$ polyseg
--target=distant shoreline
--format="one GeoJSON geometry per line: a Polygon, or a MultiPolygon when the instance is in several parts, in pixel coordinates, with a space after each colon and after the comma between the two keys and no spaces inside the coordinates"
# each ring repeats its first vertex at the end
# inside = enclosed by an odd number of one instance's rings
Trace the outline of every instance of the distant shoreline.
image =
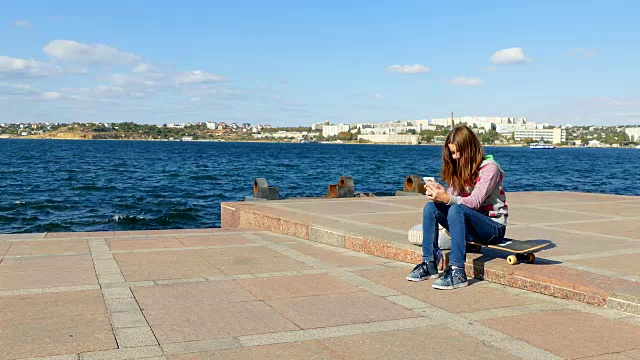
{"type": "MultiPolygon", "coordinates": [[[[305,143],[286,141],[245,140],[179,140],[157,139],[97,139],[75,138],[43,138],[35,137],[22,136],[18,137],[0,137],[0,140],[54,140],[91,141],[141,141],[164,142],[174,142],[197,143],[209,142],[218,143],[266,143],[289,144],[315,144],[338,145],[383,145],[406,146],[435,146],[442,147],[444,144],[435,144],[431,143],[425,144],[386,143],[380,143],[368,142],[364,143],[352,142],[319,142],[305,143]]],[[[591,147],[585,146],[578,146],[556,145],[556,148],[580,148],[603,149],[635,149],[635,145],[614,147],[612,146],[591,147]]],[[[482,144],[486,147],[528,147],[528,144],[482,144]]]]}

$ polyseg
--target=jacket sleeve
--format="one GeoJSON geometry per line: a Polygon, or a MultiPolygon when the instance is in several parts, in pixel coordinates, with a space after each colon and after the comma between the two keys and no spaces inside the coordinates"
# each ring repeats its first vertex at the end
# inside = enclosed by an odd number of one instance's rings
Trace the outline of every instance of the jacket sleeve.
{"type": "Polygon", "coordinates": [[[494,190],[499,183],[502,175],[497,165],[492,163],[487,165],[481,169],[480,175],[472,192],[469,196],[464,197],[452,195],[448,204],[448,205],[457,204],[461,204],[477,211],[484,202],[494,190]]]}

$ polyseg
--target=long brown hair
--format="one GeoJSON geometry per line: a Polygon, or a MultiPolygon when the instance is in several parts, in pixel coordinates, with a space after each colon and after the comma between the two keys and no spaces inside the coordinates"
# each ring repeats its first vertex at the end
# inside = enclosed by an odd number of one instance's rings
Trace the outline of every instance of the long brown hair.
{"type": "Polygon", "coordinates": [[[479,174],[480,166],[483,160],[483,154],[482,145],[476,134],[467,126],[456,126],[448,135],[445,142],[442,153],[443,165],[441,175],[441,179],[459,192],[463,192],[465,187],[474,185],[479,174]],[[448,145],[454,144],[461,157],[456,161],[453,157],[448,145]]]}

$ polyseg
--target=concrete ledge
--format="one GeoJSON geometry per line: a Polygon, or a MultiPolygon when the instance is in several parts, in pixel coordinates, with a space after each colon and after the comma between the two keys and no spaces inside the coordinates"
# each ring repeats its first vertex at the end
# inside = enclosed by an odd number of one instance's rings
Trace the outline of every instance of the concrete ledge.
{"type": "MultiPolygon", "coordinates": [[[[376,256],[414,264],[421,261],[420,247],[398,240],[407,236],[392,235],[392,240],[373,235],[378,227],[383,237],[400,232],[391,226],[359,224],[363,216],[352,210],[359,206],[364,213],[385,223],[401,208],[413,209],[406,204],[425,200],[418,197],[380,197],[365,200],[364,206],[361,199],[342,199],[338,202],[324,199],[296,199],[280,201],[276,204],[256,203],[222,203],[222,227],[230,229],[241,228],[264,230],[322,243],[376,256]],[[339,216],[327,215],[328,207],[335,208],[335,214],[347,214],[343,221],[339,216]],[[379,208],[375,212],[366,205],[379,208]],[[388,204],[388,210],[379,209],[388,204]],[[390,215],[384,217],[376,212],[390,215]]],[[[482,254],[467,254],[466,272],[469,276],[512,287],[601,307],[605,306],[632,313],[640,313],[640,282],[613,277],[564,266],[558,261],[548,261],[540,257],[536,264],[507,265],[505,259],[507,254],[483,250],[482,254]]],[[[576,207],[584,197],[586,206],[598,201],[605,202],[608,195],[565,193],[517,193],[526,198],[532,194],[537,203],[544,204],[544,195],[549,198],[549,203],[560,205],[558,198],[576,199],[576,207]]],[[[640,200],[636,197],[618,197],[611,195],[612,202],[620,201],[626,204],[640,200]]],[[[407,215],[398,214],[398,222],[402,222],[407,215]]],[[[415,212],[421,214],[422,206],[415,206],[415,212]]],[[[631,244],[640,244],[636,239],[629,239],[631,244]]],[[[406,226],[405,234],[414,224],[406,226]]],[[[569,217],[567,223],[575,222],[569,217]]],[[[541,225],[540,233],[546,231],[541,225]]],[[[563,219],[552,219],[559,222],[563,219]]]]}

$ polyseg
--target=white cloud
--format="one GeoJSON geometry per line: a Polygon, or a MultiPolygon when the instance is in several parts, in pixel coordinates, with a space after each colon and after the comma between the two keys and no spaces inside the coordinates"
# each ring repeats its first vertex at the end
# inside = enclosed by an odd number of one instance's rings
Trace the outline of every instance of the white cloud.
{"type": "Polygon", "coordinates": [[[193,71],[184,72],[176,74],[175,79],[177,84],[192,84],[205,83],[220,82],[225,79],[221,76],[209,73],[198,70],[193,71]]]}
{"type": "Polygon", "coordinates": [[[640,105],[640,100],[636,99],[618,100],[612,100],[606,99],[606,104],[613,107],[626,106],[633,106],[640,105]]]}
{"type": "Polygon", "coordinates": [[[597,51],[593,49],[575,48],[571,49],[570,49],[565,53],[563,55],[570,58],[590,58],[596,55],[597,51]]]}
{"type": "Polygon", "coordinates": [[[145,73],[154,72],[155,70],[155,68],[151,65],[148,63],[139,63],[139,64],[135,66],[132,70],[134,73],[145,73]]]}
{"type": "Polygon", "coordinates": [[[141,86],[152,87],[158,85],[160,78],[160,76],[156,77],[141,76],[129,74],[113,74],[107,77],[112,83],[118,86],[141,86]]]}
{"type": "Polygon", "coordinates": [[[99,85],[93,88],[64,88],[60,89],[61,93],[72,98],[82,100],[94,100],[103,98],[108,97],[123,96],[127,93],[123,88],[116,86],[109,86],[99,85]]]}
{"type": "Polygon", "coordinates": [[[451,80],[449,80],[449,83],[460,86],[476,86],[480,85],[485,82],[484,81],[478,78],[462,77],[458,77],[451,80]]]}
{"type": "Polygon", "coordinates": [[[41,93],[41,98],[45,100],[57,100],[62,98],[62,94],[58,92],[45,92],[41,93]]]}
{"type": "Polygon", "coordinates": [[[0,83],[0,95],[31,95],[36,93],[30,85],[22,84],[4,83],[0,83]]]}
{"type": "Polygon", "coordinates": [[[43,52],[53,58],[60,60],[67,61],[79,64],[98,65],[123,64],[132,64],[140,62],[142,58],[133,54],[124,52],[116,48],[100,44],[83,44],[75,41],[58,39],[51,42],[43,48],[43,52]]]}
{"type": "Polygon", "coordinates": [[[515,48],[510,48],[504,49],[497,51],[491,56],[490,61],[494,64],[518,64],[530,61],[530,59],[526,58],[521,48],[517,48],[513,47],[515,48]]]}
{"type": "Polygon", "coordinates": [[[13,58],[5,56],[0,56],[0,77],[13,77],[36,76],[47,76],[56,74],[62,71],[59,68],[50,64],[30,59],[13,58]]]}
{"type": "Polygon", "coordinates": [[[388,73],[389,72],[395,72],[399,73],[410,74],[425,73],[430,71],[430,68],[420,64],[416,64],[414,65],[392,65],[387,68],[388,73]]]}
{"type": "Polygon", "coordinates": [[[33,27],[30,23],[25,20],[17,20],[13,22],[13,24],[14,26],[31,30],[33,27]]]}
{"type": "Polygon", "coordinates": [[[199,97],[196,97],[192,98],[188,101],[193,103],[197,102],[200,102],[201,100],[201,98],[199,97]]]}
{"type": "Polygon", "coordinates": [[[372,98],[377,99],[382,99],[385,97],[381,94],[376,94],[372,96],[374,97],[372,98]]]}

